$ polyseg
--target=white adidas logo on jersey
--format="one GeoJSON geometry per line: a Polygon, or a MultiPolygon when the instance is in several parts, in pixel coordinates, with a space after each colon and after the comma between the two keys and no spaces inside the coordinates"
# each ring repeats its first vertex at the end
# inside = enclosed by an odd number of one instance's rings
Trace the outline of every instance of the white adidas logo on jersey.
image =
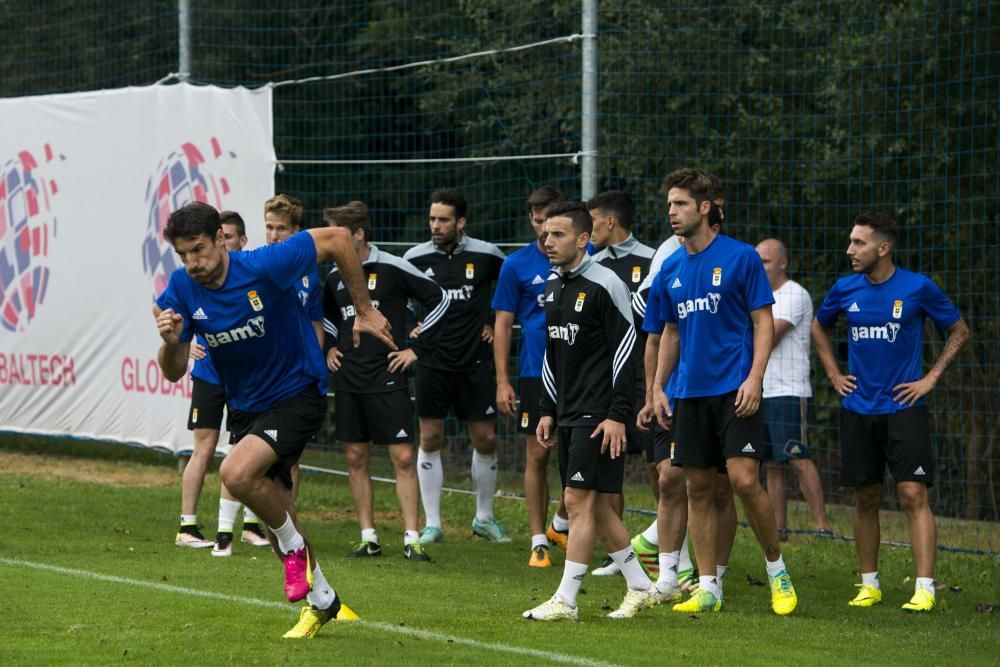
{"type": "Polygon", "coordinates": [[[432,268],[429,268],[425,270],[424,274],[429,277],[433,277],[435,274],[432,268]]]}
{"type": "Polygon", "coordinates": [[[400,429],[400,430],[396,435],[397,439],[398,438],[408,437],[408,433],[403,429],[400,429]]]}
{"type": "Polygon", "coordinates": [[[337,291],[344,289],[345,287],[344,283],[342,281],[338,281],[338,283],[336,289],[337,291]]]}
{"type": "Polygon", "coordinates": [[[847,310],[847,312],[855,313],[860,312],[860,308],[856,302],[855,302],[851,304],[851,305],[847,310]]]}
{"type": "Polygon", "coordinates": [[[274,429],[264,431],[267,436],[271,438],[276,443],[278,439],[278,430],[274,429]]]}
{"type": "Polygon", "coordinates": [[[751,443],[748,442],[742,450],[741,449],[742,453],[755,453],[756,451],[751,444],[751,443]]]}
{"type": "Polygon", "coordinates": [[[554,302],[554,293],[550,293],[545,297],[545,302],[554,302]]]}
{"type": "Polygon", "coordinates": [[[203,310],[200,306],[192,315],[192,319],[197,320],[204,320],[209,319],[203,310]]]}
{"type": "Polygon", "coordinates": [[[536,274],[531,283],[532,285],[543,284],[546,280],[542,279],[540,275],[536,274]]]}
{"type": "Polygon", "coordinates": [[[675,278],[675,279],[671,285],[672,290],[673,289],[680,288],[682,285],[681,280],[680,282],[679,278],[675,278]]]}

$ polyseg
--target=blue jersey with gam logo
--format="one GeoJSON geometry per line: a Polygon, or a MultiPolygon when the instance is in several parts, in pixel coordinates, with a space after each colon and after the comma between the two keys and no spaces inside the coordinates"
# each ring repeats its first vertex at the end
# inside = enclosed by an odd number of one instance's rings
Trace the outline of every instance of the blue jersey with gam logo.
{"type": "Polygon", "coordinates": [[[203,340],[232,409],[255,413],[263,411],[313,384],[320,393],[325,392],[327,375],[324,359],[309,317],[299,297],[303,277],[314,270],[316,262],[315,244],[308,232],[299,232],[283,242],[240,253],[230,253],[229,269],[223,285],[217,289],[208,289],[190,278],[182,268],[172,274],[167,288],[156,301],[161,309],[172,309],[184,318],[181,341],[187,342],[196,334],[203,340]]]}
{"type": "Polygon", "coordinates": [[[492,302],[492,309],[513,312],[521,326],[521,340],[519,352],[519,363],[520,377],[540,377],[546,338],[544,303],[544,287],[552,267],[546,254],[539,249],[536,241],[513,253],[505,259],[501,267],[492,302]]]}
{"type": "MultiPolygon", "coordinates": [[[[883,283],[874,284],[863,274],[854,274],[838,279],[816,313],[816,318],[824,327],[831,328],[843,312],[846,316],[848,328],[849,374],[856,377],[856,389],[842,400],[843,407],[859,414],[888,414],[909,408],[895,402],[893,388],[903,383],[919,380],[922,376],[922,348],[925,319],[929,317],[940,330],[945,330],[960,319],[960,314],[952,303],[929,277],[897,267],[892,276],[883,283]]],[[[922,398],[916,405],[924,405],[922,398]]]]}
{"type": "Polygon", "coordinates": [[[720,234],[701,252],[692,255],[685,249],[678,250],[665,260],[651,290],[659,289],[655,297],[662,305],[661,314],[663,321],[677,324],[680,340],[680,359],[675,398],[693,398],[723,395],[736,390],[748,376],[753,360],[753,327],[750,312],[775,302],[761,259],[753,247],[720,234]]]}

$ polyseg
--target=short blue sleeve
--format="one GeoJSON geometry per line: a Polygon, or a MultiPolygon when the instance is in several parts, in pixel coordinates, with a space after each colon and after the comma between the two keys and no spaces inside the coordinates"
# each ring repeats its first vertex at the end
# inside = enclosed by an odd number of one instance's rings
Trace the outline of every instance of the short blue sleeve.
{"type": "Polygon", "coordinates": [[[282,288],[292,288],[304,275],[309,275],[315,270],[317,259],[315,243],[308,231],[300,231],[282,242],[264,246],[242,254],[250,270],[263,272],[277,285],[282,288]]]}
{"type": "Polygon", "coordinates": [[[643,331],[652,334],[661,335],[667,320],[664,308],[672,314],[673,310],[666,303],[664,289],[663,272],[658,272],[653,280],[647,295],[646,309],[642,325],[643,331]]]}
{"type": "Polygon", "coordinates": [[[954,305],[933,280],[926,276],[920,293],[921,305],[924,311],[941,331],[945,331],[962,317],[954,305]]]}
{"type": "Polygon", "coordinates": [[[833,327],[836,323],[841,311],[841,298],[839,294],[839,280],[832,287],[824,299],[820,307],[815,314],[816,320],[823,326],[827,328],[833,327]]]}
{"type": "Polygon", "coordinates": [[[752,250],[744,254],[744,271],[746,279],[744,283],[748,311],[753,311],[768,305],[774,304],[773,292],[770,286],[761,258],[755,251],[752,250]]]}
{"type": "Polygon", "coordinates": [[[500,271],[492,301],[492,309],[506,311],[514,313],[518,312],[519,300],[519,284],[517,274],[513,267],[512,262],[505,260],[500,271]]]}
{"type": "Polygon", "coordinates": [[[314,322],[323,320],[324,318],[321,291],[322,287],[320,283],[318,269],[314,266],[308,275],[309,279],[307,308],[309,319],[314,322]]]}
{"type": "Polygon", "coordinates": [[[182,289],[181,282],[187,275],[182,275],[186,269],[181,268],[176,270],[172,273],[166,289],[155,301],[156,305],[162,310],[172,310],[183,317],[183,327],[180,336],[180,342],[190,342],[193,336],[190,317],[191,314],[185,306],[180,293],[182,289]]]}

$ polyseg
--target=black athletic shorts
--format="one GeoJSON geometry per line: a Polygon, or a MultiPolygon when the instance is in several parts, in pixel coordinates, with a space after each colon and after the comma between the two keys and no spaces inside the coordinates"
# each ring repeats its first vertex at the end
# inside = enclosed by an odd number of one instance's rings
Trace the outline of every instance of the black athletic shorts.
{"type": "Polygon", "coordinates": [[[414,441],[413,411],[412,404],[406,389],[396,391],[379,393],[357,393],[342,391],[337,391],[335,395],[335,412],[334,421],[337,440],[343,442],[372,443],[378,445],[406,443],[414,441]]]}
{"type": "Polygon", "coordinates": [[[674,442],[671,429],[663,429],[654,418],[650,428],[650,445],[646,452],[646,461],[657,465],[663,461],[673,458],[674,442]]]}
{"type": "Polygon", "coordinates": [[[841,410],[840,444],[841,448],[841,485],[852,487],[882,484],[887,465],[895,482],[911,481],[922,482],[929,487],[933,485],[934,472],[928,412],[927,406],[918,406],[890,414],[872,415],[859,414],[846,409],[841,410]]]}
{"type": "Polygon", "coordinates": [[[221,385],[213,384],[192,376],[192,384],[191,403],[187,428],[192,431],[196,429],[209,429],[220,430],[222,425],[224,409],[226,405],[225,395],[221,385]]]}
{"type": "Polygon", "coordinates": [[[265,411],[254,413],[232,410],[228,422],[231,435],[231,444],[236,444],[247,435],[257,436],[269,444],[278,457],[278,461],[267,471],[266,476],[284,484],[288,489],[292,489],[291,467],[297,463],[305,447],[324,424],[327,406],[326,397],[320,394],[313,384],[299,393],[281,401],[265,411]]]}
{"type": "Polygon", "coordinates": [[[496,384],[492,368],[488,365],[469,371],[453,371],[427,367],[417,364],[415,381],[416,411],[420,418],[443,419],[447,417],[449,409],[453,409],[458,421],[496,420],[496,384]]]}
{"type": "Polygon", "coordinates": [[[541,377],[522,377],[519,381],[518,433],[534,436],[540,416],[539,404],[541,393],[541,377]]]}
{"type": "Polygon", "coordinates": [[[602,436],[590,437],[597,425],[581,427],[557,427],[557,434],[560,476],[564,487],[569,487],[596,490],[601,493],[622,493],[625,465],[625,458],[622,454],[612,460],[609,452],[600,453],[602,436]]]}
{"type": "Polygon", "coordinates": [[[767,457],[766,431],[761,410],[748,417],[736,418],[734,405],[737,391],[719,396],[683,399],[677,399],[673,419],[673,434],[676,445],[673,460],[676,465],[723,469],[727,458],[744,457],[762,460],[767,457]]]}

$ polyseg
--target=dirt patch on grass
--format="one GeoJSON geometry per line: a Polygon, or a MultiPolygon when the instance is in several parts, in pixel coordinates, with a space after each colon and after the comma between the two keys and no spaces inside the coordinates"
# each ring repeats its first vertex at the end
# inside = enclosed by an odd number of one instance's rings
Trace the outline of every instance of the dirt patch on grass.
{"type": "Polygon", "coordinates": [[[15,476],[36,476],[50,478],[58,478],[121,487],[155,487],[179,485],[180,480],[175,468],[137,464],[135,462],[95,460],[0,451],[0,474],[15,476]]]}

